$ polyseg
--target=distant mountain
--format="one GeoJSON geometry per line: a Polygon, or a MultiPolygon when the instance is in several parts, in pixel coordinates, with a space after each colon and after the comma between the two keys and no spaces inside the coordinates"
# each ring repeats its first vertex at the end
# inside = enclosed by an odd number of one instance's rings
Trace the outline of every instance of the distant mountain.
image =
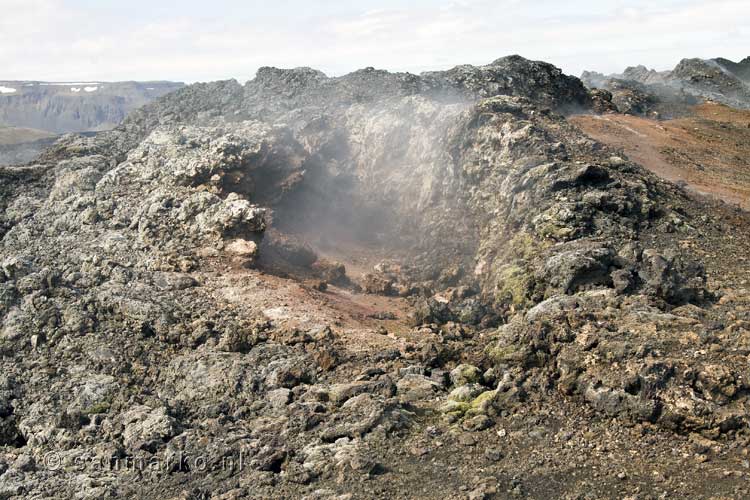
{"type": "Polygon", "coordinates": [[[613,101],[621,109],[618,99],[626,108],[619,111],[641,114],[656,109],[655,103],[668,104],[680,104],[689,103],[691,99],[711,100],[741,109],[750,109],[750,56],[739,62],[735,62],[724,58],[706,59],[684,59],[671,71],[658,72],[643,66],[628,67],[622,74],[605,75],[594,72],[584,72],[581,78],[587,86],[610,90],[614,95],[613,101]]]}
{"type": "Polygon", "coordinates": [[[736,75],[741,79],[747,83],[750,83],[750,56],[737,63],[727,59],[721,58],[714,59],[721,66],[727,69],[732,73],[736,75]]]}
{"type": "Polygon", "coordinates": [[[183,87],[183,83],[167,82],[51,82],[28,81],[0,81],[0,165],[30,162],[61,133],[97,132],[114,128],[132,111],[166,94],[183,87]]]}
{"type": "Polygon", "coordinates": [[[130,111],[168,93],[183,87],[183,83],[165,82],[116,82],[112,83],[92,82],[49,82],[27,81],[0,81],[0,124],[8,126],[26,127],[58,133],[107,130],[112,128],[121,122],[130,111]]]}

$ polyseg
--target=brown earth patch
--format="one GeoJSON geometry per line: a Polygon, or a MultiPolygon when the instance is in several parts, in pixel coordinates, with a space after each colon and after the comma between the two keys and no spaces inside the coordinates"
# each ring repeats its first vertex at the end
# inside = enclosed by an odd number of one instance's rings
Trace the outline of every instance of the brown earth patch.
{"type": "Polygon", "coordinates": [[[659,121],[628,115],[584,115],[572,117],[570,121],[596,140],[618,149],[630,158],[667,180],[681,184],[693,192],[718,199],[746,210],[750,209],[750,111],[735,110],[726,106],[713,103],[707,103],[694,107],[692,116],[673,120],[659,121]]]}

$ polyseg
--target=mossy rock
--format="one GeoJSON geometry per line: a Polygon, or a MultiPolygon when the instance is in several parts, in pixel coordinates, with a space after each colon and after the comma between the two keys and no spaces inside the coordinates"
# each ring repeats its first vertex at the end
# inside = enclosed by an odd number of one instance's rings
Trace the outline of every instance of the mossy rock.
{"type": "Polygon", "coordinates": [[[523,232],[518,232],[508,243],[508,255],[513,258],[524,260],[530,260],[540,252],[541,243],[527,233],[523,232]]]}
{"type": "Polygon", "coordinates": [[[484,391],[484,387],[475,383],[469,383],[457,387],[449,394],[448,399],[452,401],[461,402],[470,402],[476,397],[484,391]]]}
{"type": "Polygon", "coordinates": [[[490,390],[484,392],[474,399],[471,403],[471,408],[474,409],[481,407],[486,402],[490,401],[494,398],[497,393],[497,390],[490,390]]]}
{"type": "Polygon", "coordinates": [[[496,301],[522,308],[530,305],[530,295],[533,282],[531,275],[518,265],[507,265],[499,269],[497,283],[495,294],[496,301]]]}
{"type": "Polygon", "coordinates": [[[88,408],[84,409],[83,413],[89,415],[93,415],[107,413],[111,406],[109,402],[101,402],[95,404],[88,408]]]}
{"type": "Polygon", "coordinates": [[[482,372],[476,366],[469,364],[460,364],[450,372],[450,378],[452,383],[456,386],[461,386],[469,384],[481,384],[482,380],[482,372]]]}
{"type": "Polygon", "coordinates": [[[493,403],[497,394],[496,390],[484,391],[470,403],[470,408],[466,411],[466,416],[487,415],[494,413],[493,408],[493,403]]]}
{"type": "Polygon", "coordinates": [[[448,401],[441,407],[441,411],[446,415],[454,417],[458,419],[475,417],[479,415],[493,415],[495,412],[493,408],[495,398],[497,394],[497,390],[490,390],[484,392],[469,402],[455,401],[448,401]]]}
{"type": "Polygon", "coordinates": [[[556,241],[567,241],[573,238],[576,233],[576,229],[566,226],[561,226],[553,223],[549,223],[542,226],[538,229],[538,234],[545,239],[550,239],[556,241]]]}
{"type": "Polygon", "coordinates": [[[514,345],[505,345],[497,344],[486,349],[486,353],[491,360],[497,364],[523,365],[528,362],[530,354],[528,350],[522,347],[514,345]]]}
{"type": "Polygon", "coordinates": [[[467,402],[449,401],[444,404],[440,407],[440,411],[445,414],[454,416],[459,417],[463,417],[466,413],[471,407],[471,403],[467,402]]]}

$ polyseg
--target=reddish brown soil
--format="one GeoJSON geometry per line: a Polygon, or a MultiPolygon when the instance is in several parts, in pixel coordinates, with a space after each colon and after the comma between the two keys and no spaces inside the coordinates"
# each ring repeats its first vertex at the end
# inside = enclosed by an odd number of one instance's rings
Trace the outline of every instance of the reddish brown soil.
{"type": "Polygon", "coordinates": [[[719,104],[707,103],[695,107],[691,116],[674,120],[658,121],[627,115],[579,116],[569,119],[592,138],[623,151],[625,155],[667,180],[685,185],[686,189],[750,210],[750,111],[740,111],[719,104]]]}

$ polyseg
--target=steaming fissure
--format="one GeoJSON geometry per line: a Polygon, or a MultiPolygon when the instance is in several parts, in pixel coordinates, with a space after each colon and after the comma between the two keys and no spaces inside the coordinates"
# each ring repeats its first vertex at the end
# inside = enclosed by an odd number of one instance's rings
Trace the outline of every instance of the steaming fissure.
{"type": "MultiPolygon", "coordinates": [[[[685,489],[694,471],[681,462],[682,451],[710,439],[736,443],[747,440],[748,408],[747,313],[734,310],[750,296],[739,284],[750,260],[727,266],[722,253],[746,254],[746,216],[718,202],[696,198],[586,135],[567,119],[571,114],[615,112],[612,93],[588,88],[551,65],[510,56],[481,67],[466,66],[419,76],[366,69],[335,79],[311,69],[263,69],[245,86],[233,81],[190,85],[132,113],[119,128],[90,137],[65,136],[30,165],[0,168],[0,319],[0,445],[30,460],[27,470],[4,482],[10,494],[161,497],[185,489],[185,498],[320,498],[349,493],[394,497],[412,496],[413,484],[425,484],[424,497],[442,497],[445,484],[472,484],[473,494],[583,494],[587,484],[564,481],[581,460],[598,471],[604,462],[635,475],[649,458],[638,440],[651,440],[685,489]],[[139,458],[172,465],[148,471],[95,466],[139,458]],[[611,437],[602,455],[580,458],[592,434],[611,437]],[[165,460],[175,455],[201,457],[202,467],[165,460]],[[61,459],[56,467],[43,466],[48,455],[61,459]],[[486,467],[494,480],[473,479],[486,467]]],[[[602,482],[610,493],[630,475],[602,482]]]]}

